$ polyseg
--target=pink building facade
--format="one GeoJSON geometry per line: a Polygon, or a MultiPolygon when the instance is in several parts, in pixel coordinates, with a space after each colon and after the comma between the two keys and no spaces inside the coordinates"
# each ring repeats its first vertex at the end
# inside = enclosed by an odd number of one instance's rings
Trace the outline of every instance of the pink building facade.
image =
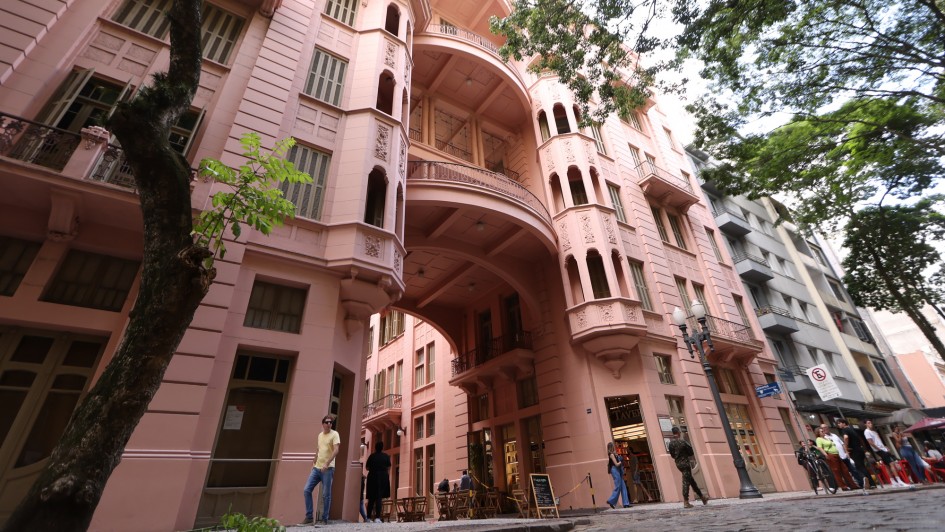
{"type": "MultiPolygon", "coordinates": [[[[171,132],[171,140],[195,168],[205,156],[240,165],[239,136],[255,130],[267,145],[291,135],[299,142],[288,158],[315,178],[312,185],[283,188],[298,207],[297,217],[268,237],[249,233],[229,245],[216,278],[110,481],[92,524],[94,530],[171,530],[211,524],[229,509],[295,522],[302,519],[301,489],[310,469],[319,420],[335,413],[341,439],[330,518],[356,520],[362,446],[383,438],[397,458],[394,480],[398,495],[430,492],[434,481],[470,468],[481,482],[508,492],[534,472],[548,472],[558,493],[580,485],[589,473],[604,487],[605,444],[612,441],[640,458],[651,497],[678,502],[680,480],[663,443],[673,425],[682,426],[700,458],[698,476],[713,497],[737,496],[738,481],[702,367],[681,347],[668,314],[698,298],[708,307],[716,350],[710,356],[734,430],[755,484],[763,491],[797,490],[807,485],[792,455],[796,438],[785,398],[755,398],[754,387],[775,379],[775,360],[762,342],[755,314],[744,312],[742,283],[717,250],[714,225],[669,122],[655,99],[633,116],[582,129],[571,96],[553,77],[528,74],[525,65],[500,61],[487,19],[508,13],[505,1],[212,0],[204,5],[204,70],[192,109],[171,132]]],[[[15,406],[0,416],[0,522],[8,516],[44,464],[77,401],[106,366],[120,338],[135,296],[142,237],[137,197],[120,148],[101,125],[119,100],[127,98],[168,65],[167,0],[76,0],[6,5],[0,64],[0,372],[2,403],[15,406]]],[[[205,208],[214,183],[194,180],[194,211],[205,208]]],[[[579,486],[561,502],[575,508],[591,506],[590,491],[579,486]]]]}

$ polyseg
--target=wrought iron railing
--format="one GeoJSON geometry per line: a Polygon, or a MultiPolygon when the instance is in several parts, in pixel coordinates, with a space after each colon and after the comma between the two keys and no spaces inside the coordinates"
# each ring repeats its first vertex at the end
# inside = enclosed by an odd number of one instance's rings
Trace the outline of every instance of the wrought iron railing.
{"type": "Polygon", "coordinates": [[[749,253],[738,253],[733,255],[733,262],[736,263],[746,260],[750,260],[761,264],[767,267],[771,267],[766,259],[765,259],[749,253]]]}
{"type": "Polygon", "coordinates": [[[767,306],[762,306],[756,309],[756,316],[762,316],[768,314],[776,314],[793,319],[795,319],[793,315],[789,310],[774,306],[766,305],[767,306]]]}
{"type": "Polygon", "coordinates": [[[532,349],[532,339],[529,331],[520,331],[514,334],[492,338],[489,342],[481,345],[452,360],[452,375],[455,376],[481,365],[501,355],[514,349],[532,349]]]}
{"type": "Polygon", "coordinates": [[[6,114],[0,112],[0,155],[60,171],[64,168],[81,141],[81,135],[47,125],[6,114]]]}
{"type": "Polygon", "coordinates": [[[374,416],[387,410],[401,408],[402,402],[402,394],[389,394],[369,404],[364,407],[364,419],[374,416]]]}
{"type": "Polygon", "coordinates": [[[512,198],[524,204],[551,225],[551,218],[548,211],[538,198],[519,183],[500,174],[483,169],[459,164],[430,161],[411,161],[408,166],[408,179],[413,180],[421,179],[450,181],[470,184],[487,188],[512,198]]]}
{"type": "Polygon", "coordinates": [[[125,156],[124,152],[120,146],[113,144],[109,144],[103,153],[89,177],[90,180],[102,182],[133,189],[137,188],[133,172],[125,156]]]}
{"type": "MultiPolygon", "coordinates": [[[[489,52],[497,58],[502,59],[498,46],[480,35],[470,31],[447,24],[431,24],[427,26],[427,31],[457,38],[478,46],[489,52]]],[[[517,69],[513,67],[508,70],[524,85],[524,81],[517,69]]]]}
{"type": "MultiPolygon", "coordinates": [[[[760,343],[755,337],[750,327],[744,324],[735,322],[710,315],[706,315],[706,325],[711,334],[713,339],[719,339],[732,340],[744,343],[760,343]]],[[[694,330],[703,330],[694,316],[687,317],[688,325],[694,330]]]]}
{"type": "Polygon", "coordinates": [[[666,170],[658,167],[650,161],[643,161],[637,165],[636,169],[641,179],[645,178],[652,175],[676,187],[684,190],[690,193],[695,194],[689,181],[666,170]]]}

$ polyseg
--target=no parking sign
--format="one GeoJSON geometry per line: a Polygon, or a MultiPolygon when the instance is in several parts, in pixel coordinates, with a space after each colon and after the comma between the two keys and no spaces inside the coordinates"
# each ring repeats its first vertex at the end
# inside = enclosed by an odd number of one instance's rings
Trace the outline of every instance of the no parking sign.
{"type": "Polygon", "coordinates": [[[836,398],[841,397],[841,393],[839,388],[832,377],[828,372],[824,364],[822,364],[808,368],[807,375],[811,380],[822,401],[825,401],[836,398]]]}

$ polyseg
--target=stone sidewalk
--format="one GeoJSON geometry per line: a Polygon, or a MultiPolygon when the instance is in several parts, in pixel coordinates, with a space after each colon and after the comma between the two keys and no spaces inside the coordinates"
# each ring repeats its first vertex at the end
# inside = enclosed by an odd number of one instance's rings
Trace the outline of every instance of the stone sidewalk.
{"type": "Polygon", "coordinates": [[[762,499],[712,499],[706,507],[697,501],[692,509],[683,509],[680,502],[636,505],[630,509],[569,511],[561,513],[561,519],[533,519],[505,518],[451,521],[429,521],[413,523],[354,523],[333,521],[326,525],[288,525],[287,530],[294,532],[309,532],[317,529],[359,532],[386,530],[401,532],[427,531],[433,529],[451,532],[485,532],[508,531],[549,532],[575,531],[592,532],[615,530],[748,531],[789,530],[793,532],[815,531],[878,530],[940,531],[945,529],[945,483],[913,489],[890,488],[871,490],[868,496],[859,491],[815,495],[810,491],[765,494],[762,499]]]}

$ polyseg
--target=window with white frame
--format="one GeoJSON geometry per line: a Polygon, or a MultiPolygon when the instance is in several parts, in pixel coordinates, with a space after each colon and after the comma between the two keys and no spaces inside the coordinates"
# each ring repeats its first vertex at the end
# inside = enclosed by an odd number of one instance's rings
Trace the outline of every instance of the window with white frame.
{"type": "Polygon", "coordinates": [[[658,207],[651,206],[651,209],[658,232],[662,241],[669,243],[669,237],[665,225],[663,221],[662,212],[658,207]]]}
{"type": "Polygon", "coordinates": [[[431,342],[426,345],[426,377],[425,382],[428,384],[435,381],[435,344],[431,342]]]}
{"type": "Polygon", "coordinates": [[[620,196],[620,188],[617,186],[607,182],[607,186],[611,201],[614,207],[616,216],[619,221],[625,223],[627,222],[625,213],[620,196]]]}
{"type": "Polygon", "coordinates": [[[353,26],[357,10],[358,0],[327,0],[326,7],[324,13],[329,16],[349,26],[353,26]]]}
{"type": "Polygon", "coordinates": [[[724,263],[723,256],[721,252],[716,239],[715,232],[711,229],[705,228],[707,236],[714,254],[717,259],[719,263],[724,263]]]}
{"type": "Polygon", "coordinates": [[[135,30],[160,39],[164,38],[170,26],[170,19],[166,14],[170,9],[173,0],[126,0],[112,16],[112,20],[120,24],[131,28],[135,30]]]}
{"type": "Polygon", "coordinates": [[[292,162],[297,170],[309,174],[312,178],[312,183],[292,183],[285,181],[279,184],[284,196],[296,206],[296,216],[320,221],[324,199],[324,192],[327,173],[331,162],[331,155],[297,143],[290,150],[286,157],[287,161],[292,162]]]}
{"type": "Polygon", "coordinates": [[[379,342],[382,347],[387,344],[397,337],[403,334],[405,329],[404,314],[399,311],[393,310],[382,316],[380,320],[379,331],[379,342]]]}
{"type": "Polygon", "coordinates": [[[741,321],[745,326],[749,326],[750,324],[744,305],[743,299],[739,296],[732,296],[738,313],[740,317],[741,321]]]}
{"type": "Polygon", "coordinates": [[[625,123],[626,123],[635,129],[642,132],[643,129],[639,114],[635,111],[630,111],[626,117],[622,117],[625,123]]]}
{"type": "Polygon", "coordinates": [[[435,412],[427,414],[426,419],[426,425],[427,429],[426,433],[427,437],[431,437],[435,436],[435,412]]]}
{"type": "Polygon", "coordinates": [[[607,154],[603,139],[602,133],[599,124],[593,123],[590,127],[592,135],[595,141],[596,147],[598,152],[602,154],[607,154]]]}
{"type": "Polygon", "coordinates": [[[688,292],[685,278],[675,277],[675,284],[683,306],[683,310],[688,314],[692,306],[692,301],[688,292]]]}
{"type": "Polygon", "coordinates": [[[645,310],[653,310],[652,303],[643,270],[643,264],[632,260],[628,260],[629,266],[636,290],[637,296],[641,303],[641,307],[645,310]]]}
{"type": "Polygon", "coordinates": [[[348,63],[344,60],[319,49],[315,49],[308,77],[302,91],[315,98],[335,106],[339,105],[344,88],[344,84],[348,63]]]}
{"type": "Polygon", "coordinates": [[[256,280],[253,286],[244,321],[244,326],[249,327],[295,333],[300,332],[301,322],[306,296],[305,289],[284,286],[256,280]]]}

